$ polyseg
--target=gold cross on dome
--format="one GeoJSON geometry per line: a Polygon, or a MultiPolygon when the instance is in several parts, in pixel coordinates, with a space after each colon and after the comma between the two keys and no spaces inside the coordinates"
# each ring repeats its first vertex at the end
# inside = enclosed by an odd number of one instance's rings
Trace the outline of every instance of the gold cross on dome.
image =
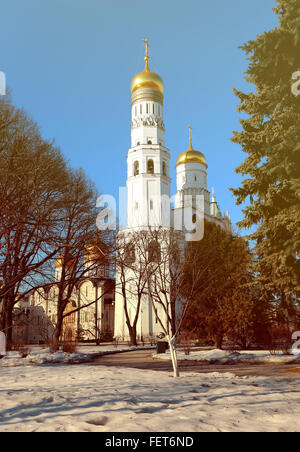
{"type": "Polygon", "coordinates": [[[148,58],[149,58],[148,52],[148,48],[150,48],[150,45],[147,39],[143,39],[143,41],[145,44],[145,57],[148,58]]]}
{"type": "Polygon", "coordinates": [[[189,124],[188,128],[189,130],[189,138],[190,150],[192,147],[192,128],[189,124]]]}

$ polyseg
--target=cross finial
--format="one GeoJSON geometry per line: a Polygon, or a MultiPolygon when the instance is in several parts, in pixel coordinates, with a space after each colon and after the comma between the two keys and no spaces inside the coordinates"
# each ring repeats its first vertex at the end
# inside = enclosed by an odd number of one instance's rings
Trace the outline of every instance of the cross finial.
{"type": "Polygon", "coordinates": [[[145,57],[144,59],[145,63],[145,67],[144,72],[149,72],[149,68],[148,64],[149,60],[148,50],[150,46],[148,41],[147,39],[143,39],[143,41],[145,44],[145,57]]]}
{"type": "Polygon", "coordinates": [[[189,148],[192,149],[192,128],[189,124],[188,128],[189,130],[189,148]]]}
{"type": "Polygon", "coordinates": [[[148,58],[149,60],[148,49],[150,46],[150,45],[147,39],[143,39],[143,41],[145,44],[145,58],[148,58]]]}

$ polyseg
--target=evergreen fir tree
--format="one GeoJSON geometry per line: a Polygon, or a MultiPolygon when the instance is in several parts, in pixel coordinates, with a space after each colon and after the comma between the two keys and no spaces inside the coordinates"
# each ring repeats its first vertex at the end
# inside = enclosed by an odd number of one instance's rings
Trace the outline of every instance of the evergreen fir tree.
{"type": "Polygon", "coordinates": [[[233,142],[241,145],[244,152],[248,155],[243,164],[235,171],[245,176],[241,187],[232,190],[237,199],[237,204],[247,203],[244,213],[244,218],[239,225],[247,228],[256,227],[250,238],[256,242],[257,262],[257,269],[262,286],[274,293],[285,303],[296,303],[295,294],[300,291],[300,120],[300,95],[297,96],[296,74],[300,69],[300,0],[277,0],[278,4],[274,10],[280,19],[278,27],[259,36],[241,47],[246,53],[250,62],[247,72],[246,80],[255,85],[256,89],[248,94],[234,90],[240,100],[239,111],[247,114],[249,118],[240,120],[242,131],[234,133],[233,142]]]}

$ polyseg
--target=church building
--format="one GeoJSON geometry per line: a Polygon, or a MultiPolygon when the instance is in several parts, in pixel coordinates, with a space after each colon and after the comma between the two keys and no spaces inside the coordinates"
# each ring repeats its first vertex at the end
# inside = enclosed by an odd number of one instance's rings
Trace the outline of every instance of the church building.
{"type": "MultiPolygon", "coordinates": [[[[131,146],[127,155],[127,228],[119,232],[119,239],[129,240],[134,231],[144,231],[160,227],[174,227],[175,218],[182,220],[182,215],[187,198],[191,204],[192,222],[195,223],[200,212],[196,201],[198,197],[203,200],[200,208],[202,217],[219,225],[231,232],[231,223],[229,215],[223,216],[214,193],[211,194],[207,187],[207,163],[204,154],[194,149],[192,143],[191,128],[190,126],[189,148],[178,156],[176,166],[176,172],[177,192],[175,196],[174,208],[171,207],[170,179],[170,150],[166,147],[165,138],[164,105],[164,84],[162,78],[157,74],[151,71],[149,67],[148,41],[145,40],[146,49],[144,70],[133,77],[131,84],[131,146]]],[[[148,296],[144,293],[137,325],[137,338],[147,338],[161,334],[161,327],[153,311],[153,307],[148,296]]],[[[116,280],[115,321],[115,336],[123,340],[128,339],[128,331],[124,306],[124,296],[121,289],[120,272],[117,268],[116,280]]],[[[127,308],[129,317],[133,320],[136,313],[137,300],[129,283],[127,289],[128,304],[127,308]]]]}
{"type": "MultiPolygon", "coordinates": [[[[146,49],[144,70],[133,77],[131,84],[131,146],[127,155],[127,227],[119,231],[117,241],[123,241],[131,246],[131,259],[136,257],[131,240],[134,232],[143,231],[147,233],[152,230],[162,228],[167,231],[176,230],[177,220],[183,226],[179,233],[184,248],[186,228],[184,222],[184,211],[189,202],[192,229],[195,226],[199,217],[215,223],[228,231],[232,229],[229,214],[223,215],[217,202],[214,190],[211,194],[207,186],[207,173],[208,167],[204,153],[193,149],[191,127],[189,126],[189,147],[177,157],[176,174],[177,191],[171,204],[170,150],[166,147],[165,138],[164,105],[164,84],[162,78],[149,69],[148,41],[145,39],[146,49]],[[203,200],[200,207],[197,199],[203,200]]],[[[123,288],[121,271],[116,264],[116,275],[111,272],[110,263],[100,263],[99,256],[92,245],[87,247],[85,257],[85,273],[77,282],[65,311],[70,314],[64,321],[62,335],[64,341],[87,340],[91,341],[116,338],[121,341],[130,339],[126,322],[129,318],[131,322],[137,317],[136,331],[138,339],[148,339],[162,334],[162,328],[158,321],[159,309],[155,312],[153,305],[144,287],[139,301],[134,290],[137,277],[131,273],[123,288]]],[[[13,331],[15,342],[38,343],[48,343],[51,339],[57,318],[57,303],[62,265],[64,257],[60,255],[55,264],[55,276],[52,282],[40,289],[33,290],[25,299],[20,301],[15,312],[16,321],[23,326],[13,331]]]]}

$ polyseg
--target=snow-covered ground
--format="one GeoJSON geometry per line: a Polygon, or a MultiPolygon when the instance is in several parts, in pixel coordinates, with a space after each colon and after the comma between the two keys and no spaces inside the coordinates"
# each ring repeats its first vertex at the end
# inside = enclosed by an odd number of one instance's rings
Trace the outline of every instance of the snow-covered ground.
{"type": "MultiPolygon", "coordinates": [[[[233,352],[215,349],[211,350],[206,350],[192,351],[188,356],[182,351],[178,351],[177,356],[179,361],[180,360],[205,361],[215,363],[224,363],[247,362],[284,363],[289,363],[299,361],[300,366],[300,355],[284,355],[283,353],[279,352],[272,356],[269,351],[249,351],[233,352]]],[[[167,360],[172,360],[169,352],[162,354],[154,354],[153,357],[158,359],[167,360]]]]}
{"type": "Polygon", "coordinates": [[[7,356],[0,361],[0,372],[3,367],[30,366],[36,364],[40,364],[82,363],[91,361],[93,357],[107,354],[138,350],[146,349],[147,347],[140,346],[136,347],[131,347],[127,345],[120,345],[116,346],[110,345],[105,346],[78,346],[76,353],[70,354],[59,351],[51,354],[49,348],[33,347],[29,347],[29,355],[25,358],[21,358],[20,354],[16,351],[12,352],[8,352],[7,356]]]}
{"type": "Polygon", "coordinates": [[[0,368],[0,431],[60,431],[64,432],[81,431],[122,431],[129,432],[138,431],[163,432],[242,431],[300,431],[300,391],[299,380],[287,378],[237,377],[232,374],[204,374],[188,373],[178,379],[174,379],[170,373],[111,367],[84,365],[58,365],[0,368]]]}

